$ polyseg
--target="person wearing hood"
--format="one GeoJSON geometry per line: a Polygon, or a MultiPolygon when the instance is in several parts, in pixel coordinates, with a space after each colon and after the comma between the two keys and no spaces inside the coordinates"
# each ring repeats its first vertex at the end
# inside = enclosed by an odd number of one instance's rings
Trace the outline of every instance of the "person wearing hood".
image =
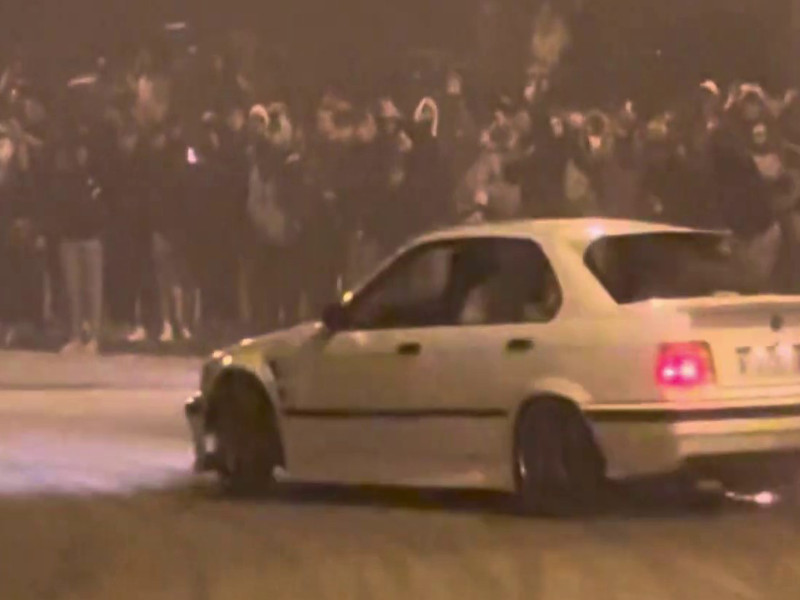
{"type": "Polygon", "coordinates": [[[519,146],[521,132],[517,127],[515,121],[516,112],[513,100],[507,96],[503,95],[497,101],[493,109],[492,120],[488,127],[480,134],[480,146],[484,152],[500,153],[510,156],[519,146]]]}
{"type": "Polygon", "coordinates": [[[362,279],[371,268],[376,251],[373,243],[369,241],[367,229],[374,214],[374,200],[370,187],[373,177],[370,173],[375,156],[375,141],[377,133],[377,123],[371,107],[360,107],[353,110],[349,116],[350,123],[344,127],[352,132],[352,137],[340,145],[339,168],[339,206],[343,211],[345,226],[347,233],[347,254],[345,270],[343,276],[343,287],[348,289],[362,279]]]}
{"type": "Polygon", "coordinates": [[[614,167],[609,175],[613,180],[613,188],[605,193],[614,195],[612,214],[624,218],[634,219],[641,217],[643,195],[642,174],[644,167],[644,157],[642,137],[640,131],[640,119],[636,106],[632,100],[626,99],[612,117],[612,126],[614,149],[614,167]]]}
{"type": "Polygon", "coordinates": [[[402,201],[402,195],[407,183],[407,161],[409,153],[413,151],[413,142],[406,132],[402,114],[392,99],[387,97],[380,100],[377,115],[377,129],[371,166],[369,170],[372,176],[369,185],[369,194],[372,199],[369,213],[365,220],[365,234],[373,246],[366,269],[373,267],[380,257],[404,241],[402,237],[403,233],[397,229],[398,220],[403,218],[404,208],[402,201]]]}
{"type": "Polygon", "coordinates": [[[307,197],[303,233],[302,250],[311,268],[304,286],[306,308],[317,316],[329,302],[339,298],[344,290],[344,274],[347,264],[348,236],[351,226],[345,209],[347,205],[345,179],[343,175],[348,146],[354,138],[353,115],[354,108],[336,85],[330,85],[323,93],[315,112],[315,122],[310,131],[305,132],[302,186],[307,197]]]}
{"type": "Polygon", "coordinates": [[[679,192],[680,198],[675,198],[675,205],[680,206],[679,223],[684,225],[709,228],[724,227],[724,221],[716,202],[717,196],[712,163],[712,149],[713,139],[720,125],[722,100],[719,88],[713,80],[708,79],[702,82],[690,99],[691,103],[677,124],[678,134],[675,162],[680,174],[681,188],[679,192]]]}
{"type": "Polygon", "coordinates": [[[448,170],[452,188],[448,193],[453,196],[456,182],[460,181],[479,155],[479,129],[468,105],[464,88],[464,79],[462,73],[452,68],[446,75],[444,92],[438,101],[439,111],[439,118],[437,132],[443,157],[448,170]]]}
{"type": "Polygon", "coordinates": [[[643,131],[644,168],[642,217],[681,226],[689,226],[698,225],[695,215],[697,214],[697,199],[688,193],[687,182],[686,151],[681,149],[685,143],[673,120],[666,113],[655,117],[646,124],[643,131]]]}
{"type": "Polygon", "coordinates": [[[137,343],[145,341],[148,336],[148,326],[157,321],[156,290],[151,248],[152,231],[148,165],[148,152],[143,134],[129,121],[119,128],[114,150],[108,154],[113,161],[108,173],[114,175],[105,179],[105,190],[109,213],[107,228],[106,251],[107,313],[109,318],[127,329],[126,338],[128,342],[137,343]]]}
{"type": "Polygon", "coordinates": [[[768,204],[775,223],[772,228],[779,232],[779,240],[771,276],[771,286],[785,293],[797,293],[800,289],[800,278],[797,273],[797,265],[800,258],[800,219],[797,206],[800,201],[800,171],[796,162],[794,164],[785,142],[785,132],[778,121],[771,119],[756,124],[752,131],[751,153],[766,192],[768,204]]]}
{"type": "Polygon", "coordinates": [[[722,107],[722,103],[721,92],[716,82],[710,79],[706,79],[700,85],[697,94],[694,112],[699,123],[704,127],[706,131],[713,131],[719,126],[722,107]]]}
{"type": "Polygon", "coordinates": [[[174,342],[178,335],[185,341],[192,339],[193,303],[196,296],[189,261],[189,247],[191,235],[191,216],[187,196],[186,182],[187,160],[183,131],[177,123],[166,123],[154,131],[147,141],[150,217],[153,230],[151,246],[158,292],[161,321],[159,341],[166,343],[174,342]]]}
{"type": "Polygon", "coordinates": [[[268,120],[260,127],[251,147],[251,160],[246,211],[251,249],[251,259],[246,269],[252,318],[262,330],[268,331],[294,320],[299,303],[299,284],[294,262],[296,246],[302,227],[295,193],[295,155],[289,117],[284,105],[273,105],[265,110],[268,120]]]}
{"type": "Polygon", "coordinates": [[[330,84],[324,91],[315,112],[316,119],[310,161],[310,176],[313,181],[314,195],[319,199],[319,208],[315,210],[314,227],[321,253],[325,253],[325,262],[333,272],[333,286],[328,286],[327,278],[321,278],[314,287],[321,291],[330,287],[330,297],[345,290],[345,272],[348,266],[348,256],[354,235],[352,231],[356,226],[354,222],[353,207],[356,202],[351,196],[353,189],[353,150],[358,145],[356,133],[360,118],[352,102],[348,100],[338,84],[330,84]]]}
{"type": "Polygon", "coordinates": [[[615,218],[637,218],[640,214],[641,188],[638,150],[632,138],[627,145],[624,131],[615,126],[618,122],[600,110],[591,110],[586,116],[583,126],[578,132],[577,143],[572,152],[566,175],[566,194],[577,214],[588,216],[595,214],[615,218]],[[574,193],[576,189],[585,190],[586,194],[574,193]]]}
{"type": "Polygon", "coordinates": [[[427,97],[421,100],[415,110],[408,132],[412,144],[407,156],[406,168],[407,177],[403,204],[406,214],[403,232],[405,238],[454,222],[454,217],[450,196],[451,185],[449,180],[445,157],[439,142],[439,107],[433,98],[427,97]]]}
{"type": "Polygon", "coordinates": [[[523,132],[520,141],[520,150],[507,167],[506,172],[509,178],[520,185],[521,203],[520,211],[529,218],[552,218],[570,216],[564,197],[564,181],[570,145],[569,131],[563,117],[553,111],[545,92],[546,84],[533,78],[523,90],[523,106],[527,119],[527,131],[523,132]]]}
{"type": "Polygon", "coordinates": [[[481,140],[482,152],[456,187],[457,217],[470,222],[489,220],[503,220],[518,216],[521,204],[519,178],[514,167],[519,149],[520,133],[514,122],[515,108],[509,97],[501,96],[494,107],[494,120],[482,133],[481,140]]]}
{"type": "Polygon", "coordinates": [[[250,95],[251,91],[248,84],[239,71],[231,56],[224,53],[216,53],[211,57],[208,76],[204,78],[207,91],[207,104],[211,106],[221,106],[231,99],[238,103],[245,102],[250,95]]]}
{"type": "MultiPolygon", "coordinates": [[[[195,283],[200,293],[203,327],[219,326],[224,318],[234,319],[235,309],[236,272],[237,208],[232,205],[246,180],[246,173],[239,174],[243,179],[238,188],[231,181],[229,187],[223,164],[223,140],[226,129],[221,116],[212,110],[206,110],[203,115],[197,128],[187,140],[185,166],[181,169],[183,176],[181,188],[185,196],[185,211],[191,210],[191,219],[186,222],[186,232],[182,245],[186,251],[190,277],[188,283],[195,283]],[[219,248],[226,248],[226,252],[220,252],[219,248]]],[[[237,200],[244,205],[244,197],[237,200]]]]}
{"type": "Polygon", "coordinates": [[[711,156],[714,177],[718,187],[720,212],[726,217],[726,226],[743,240],[752,240],[768,233],[775,223],[771,206],[768,182],[780,169],[780,158],[777,152],[769,151],[766,144],[770,132],[777,133],[764,100],[764,93],[760,86],[742,83],[732,94],[721,124],[715,131],[712,139],[711,156]]]}
{"type": "Polygon", "coordinates": [[[30,168],[25,162],[20,162],[13,139],[0,134],[0,279],[15,282],[0,297],[0,343],[7,346],[16,342],[23,327],[37,328],[42,325],[44,296],[45,238],[42,220],[44,215],[32,179],[30,168]]]}
{"type": "Polygon", "coordinates": [[[219,147],[216,154],[221,197],[214,200],[214,205],[217,209],[218,234],[223,236],[223,244],[232,250],[226,258],[218,258],[220,272],[224,267],[229,277],[234,276],[229,292],[218,291],[219,311],[223,320],[246,322],[246,303],[243,296],[244,268],[247,246],[243,241],[247,223],[246,209],[250,163],[247,155],[248,135],[247,124],[248,112],[240,105],[233,102],[222,107],[223,123],[219,130],[219,147]],[[234,260],[235,264],[228,263],[227,269],[222,263],[226,260],[234,260]]]}
{"type": "Polygon", "coordinates": [[[786,218],[791,215],[797,201],[795,189],[799,189],[796,173],[787,168],[781,135],[763,89],[755,84],[742,84],[732,96],[721,126],[715,133],[712,144],[712,162],[721,214],[725,217],[727,227],[734,233],[751,265],[756,269],[765,285],[774,286],[781,255],[788,253],[787,248],[796,244],[791,220],[786,218]]]}
{"type": "Polygon", "coordinates": [[[800,291],[800,277],[797,266],[800,262],[800,209],[797,198],[800,193],[800,180],[797,176],[800,171],[800,99],[795,92],[790,90],[784,97],[784,105],[780,115],[779,127],[782,133],[782,163],[786,173],[790,175],[788,181],[794,181],[794,185],[787,185],[781,192],[776,205],[785,210],[779,210],[779,221],[787,234],[784,239],[776,269],[776,278],[783,283],[782,287],[785,291],[796,294],[800,291]]]}

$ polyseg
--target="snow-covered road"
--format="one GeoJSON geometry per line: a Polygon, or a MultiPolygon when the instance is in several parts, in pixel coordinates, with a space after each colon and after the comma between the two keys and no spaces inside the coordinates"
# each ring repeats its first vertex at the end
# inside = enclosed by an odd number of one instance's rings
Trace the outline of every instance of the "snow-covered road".
{"type": "Polygon", "coordinates": [[[485,599],[500,600],[796,600],[800,589],[800,510],[788,504],[764,511],[729,506],[714,515],[661,505],[621,506],[593,519],[566,521],[521,518],[506,512],[506,500],[491,495],[422,494],[412,491],[323,488],[297,488],[265,501],[232,501],[219,498],[212,483],[190,475],[191,455],[181,412],[183,400],[196,386],[198,361],[128,357],[93,358],[0,353],[0,599],[161,600],[306,600],[485,599]]]}

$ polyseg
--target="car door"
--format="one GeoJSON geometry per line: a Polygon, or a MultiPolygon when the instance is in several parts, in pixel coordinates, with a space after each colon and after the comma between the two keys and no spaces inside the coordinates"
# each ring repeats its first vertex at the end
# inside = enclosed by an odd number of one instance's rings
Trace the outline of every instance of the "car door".
{"type": "Polygon", "coordinates": [[[508,431],[514,408],[523,400],[531,382],[546,373],[556,373],[558,334],[553,324],[562,304],[562,292],[556,275],[542,248],[531,239],[488,238],[472,240],[462,248],[462,257],[451,276],[452,289],[458,290],[453,321],[445,327],[420,332],[418,340],[424,351],[415,367],[412,402],[436,417],[423,422],[416,445],[406,448],[406,453],[429,471],[435,471],[440,479],[460,484],[481,486],[505,475],[508,465],[508,431]]]}
{"type": "Polygon", "coordinates": [[[423,350],[419,342],[421,331],[442,323],[441,301],[448,284],[452,246],[446,242],[419,245],[400,255],[349,301],[345,308],[347,326],[336,332],[321,330],[294,358],[291,401],[283,410],[290,473],[299,477],[320,481],[396,483],[401,475],[392,459],[399,456],[396,446],[406,444],[405,435],[414,420],[406,400],[412,392],[416,364],[423,350]]]}

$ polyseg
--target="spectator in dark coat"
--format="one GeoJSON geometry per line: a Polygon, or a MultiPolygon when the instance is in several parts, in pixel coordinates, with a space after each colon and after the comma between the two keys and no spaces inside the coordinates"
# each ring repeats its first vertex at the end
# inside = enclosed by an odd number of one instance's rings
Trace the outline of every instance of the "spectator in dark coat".
{"type": "Polygon", "coordinates": [[[147,326],[156,322],[156,291],[151,247],[152,227],[150,216],[148,177],[148,158],[145,138],[135,128],[128,126],[118,133],[117,146],[111,154],[113,158],[113,166],[106,178],[107,201],[109,212],[106,245],[106,268],[108,315],[116,322],[128,328],[127,341],[140,342],[147,338],[147,326]]]}
{"type": "Polygon", "coordinates": [[[91,353],[97,353],[103,319],[103,246],[102,239],[106,224],[107,211],[104,195],[99,179],[94,173],[88,141],[84,136],[68,139],[64,145],[58,149],[56,157],[56,173],[48,213],[55,233],[60,241],[60,253],[70,316],[70,339],[62,351],[71,352],[83,349],[91,353]]]}
{"type": "Polygon", "coordinates": [[[403,227],[403,237],[418,235],[433,228],[441,227],[451,223],[456,219],[450,197],[450,185],[446,161],[440,145],[438,135],[439,113],[438,106],[432,98],[424,98],[417,106],[409,132],[412,145],[407,158],[407,183],[404,192],[405,199],[403,203],[406,215],[405,222],[397,224],[403,227]]]}
{"type": "Polygon", "coordinates": [[[176,332],[185,340],[192,338],[192,312],[195,288],[191,279],[188,258],[189,250],[191,217],[185,189],[187,162],[186,147],[182,139],[182,132],[174,124],[156,127],[148,141],[148,188],[150,204],[150,217],[153,232],[151,247],[158,291],[161,322],[160,342],[173,342],[176,338],[176,332]]]}
{"type": "Polygon", "coordinates": [[[44,305],[44,243],[41,206],[35,193],[30,171],[17,158],[15,146],[11,139],[3,136],[0,140],[0,278],[9,284],[0,296],[0,333],[4,344],[9,345],[15,342],[22,326],[38,326],[42,324],[44,305]]]}
{"type": "Polygon", "coordinates": [[[721,126],[714,134],[712,152],[713,173],[718,186],[719,204],[722,214],[726,215],[726,226],[743,239],[752,239],[768,231],[774,223],[774,216],[769,202],[768,191],[753,152],[754,133],[767,116],[766,109],[757,91],[747,91],[728,110],[721,126]]]}
{"type": "Polygon", "coordinates": [[[397,229],[398,220],[403,217],[405,210],[402,193],[407,182],[406,162],[413,145],[411,140],[404,130],[400,111],[391,99],[385,97],[380,104],[378,114],[378,126],[370,172],[372,176],[369,188],[372,201],[365,229],[365,236],[376,245],[376,254],[381,255],[390,252],[402,241],[402,232],[397,229]]]}
{"type": "Polygon", "coordinates": [[[235,230],[233,226],[235,210],[231,205],[236,189],[227,190],[222,186],[225,182],[221,162],[221,125],[217,114],[206,110],[193,135],[187,137],[183,165],[177,169],[180,178],[177,182],[178,192],[184,197],[179,208],[187,217],[179,246],[185,254],[187,271],[186,282],[194,284],[199,288],[204,322],[213,321],[218,324],[222,317],[221,311],[225,296],[235,291],[235,230]]]}
{"type": "Polygon", "coordinates": [[[450,193],[454,212],[456,208],[454,195],[456,187],[479,156],[479,130],[474,117],[468,105],[464,88],[463,77],[458,71],[453,69],[446,74],[445,91],[438,103],[439,109],[439,120],[437,128],[437,135],[444,158],[445,164],[449,172],[450,193]]]}
{"type": "Polygon", "coordinates": [[[562,119],[546,110],[533,109],[529,112],[530,120],[530,131],[521,139],[519,156],[507,167],[506,172],[510,180],[519,183],[521,191],[522,213],[529,218],[553,218],[569,216],[569,211],[564,195],[565,172],[569,155],[569,144],[566,128],[562,119]]]}
{"type": "Polygon", "coordinates": [[[729,228],[737,237],[748,259],[758,272],[765,285],[774,290],[782,261],[781,255],[793,255],[795,251],[786,246],[795,234],[791,213],[797,202],[798,176],[787,169],[782,139],[762,91],[758,86],[744,85],[734,100],[714,138],[713,157],[714,172],[719,192],[719,203],[729,228]]]}
{"type": "Polygon", "coordinates": [[[247,215],[251,241],[250,260],[248,266],[249,289],[255,323],[264,332],[294,320],[299,304],[299,292],[300,280],[294,261],[301,225],[301,214],[298,209],[296,192],[299,184],[295,167],[296,158],[291,146],[292,134],[284,128],[256,141],[253,151],[247,202],[247,215]]]}
{"type": "Polygon", "coordinates": [[[644,136],[644,170],[643,179],[644,197],[642,217],[672,224],[686,226],[696,224],[693,217],[696,206],[696,199],[686,194],[686,186],[687,172],[685,166],[685,160],[679,151],[679,141],[665,119],[657,118],[648,123],[644,136]]]}
{"type": "Polygon", "coordinates": [[[236,293],[242,255],[247,250],[242,240],[245,222],[245,207],[247,199],[248,163],[245,129],[246,115],[241,107],[235,105],[224,108],[222,123],[206,128],[205,143],[200,146],[194,165],[189,165],[188,198],[199,212],[194,228],[196,238],[193,244],[198,261],[196,274],[200,278],[205,325],[219,326],[236,321],[239,312],[236,293]]]}
{"type": "Polygon", "coordinates": [[[582,210],[594,211],[603,216],[615,218],[634,218],[639,216],[641,196],[640,168],[638,151],[633,138],[627,139],[616,130],[615,121],[603,113],[595,110],[588,113],[573,156],[574,164],[588,179],[592,191],[594,207],[588,205],[582,210]]]}

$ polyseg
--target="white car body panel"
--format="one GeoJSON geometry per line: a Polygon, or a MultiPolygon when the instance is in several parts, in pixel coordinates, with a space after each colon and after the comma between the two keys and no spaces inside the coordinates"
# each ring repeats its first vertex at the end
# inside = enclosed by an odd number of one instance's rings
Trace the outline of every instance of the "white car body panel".
{"type": "MultiPolygon", "coordinates": [[[[800,406],[799,376],[745,377],[739,373],[737,348],[743,346],[800,345],[800,298],[768,296],[645,302],[619,307],[583,264],[583,252],[597,236],[687,230],[639,222],[577,219],[463,227],[425,235],[397,253],[427,242],[490,237],[536,240],[550,260],[563,292],[563,303],[556,319],[546,323],[343,332],[332,335],[319,323],[311,323],[252,340],[214,355],[212,372],[239,367],[259,377],[275,406],[286,456],[283,478],[327,482],[514,489],[511,460],[516,415],[522,404],[532,398],[555,395],[572,401],[585,411],[613,479],[646,475],[677,469],[687,456],[800,449],[800,412],[772,418],[653,420],[649,416],[717,409],[800,406]],[[706,340],[712,348],[719,384],[688,391],[668,391],[658,387],[653,373],[659,343],[706,340]],[[764,321],[776,310],[784,314],[786,326],[778,336],[764,321]],[[508,340],[531,340],[532,351],[513,355],[506,350],[508,340]],[[399,344],[418,343],[425,350],[418,356],[397,356],[399,344]]],[[[213,374],[204,383],[204,394],[213,389],[213,374]]],[[[390,257],[378,272],[394,261],[390,257]]]]}

